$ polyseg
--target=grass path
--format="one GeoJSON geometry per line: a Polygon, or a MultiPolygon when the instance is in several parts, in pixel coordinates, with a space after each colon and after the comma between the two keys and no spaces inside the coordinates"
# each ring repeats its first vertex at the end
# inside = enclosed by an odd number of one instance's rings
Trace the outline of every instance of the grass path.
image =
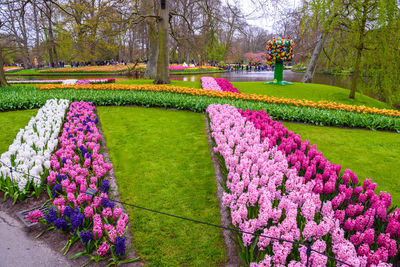
{"type": "MultiPolygon", "coordinates": [[[[220,221],[213,167],[206,137],[204,115],[195,113],[148,108],[128,107],[98,107],[98,111],[110,156],[114,166],[121,200],[161,211],[218,224],[220,221]]],[[[222,264],[226,261],[225,248],[220,230],[132,208],[128,208],[135,248],[140,256],[151,266],[216,266],[222,264]]]]}
{"type": "Polygon", "coordinates": [[[354,129],[344,129],[333,127],[326,127],[314,126],[291,123],[283,123],[289,130],[300,134],[303,140],[310,140],[311,144],[316,144],[318,150],[322,152],[327,159],[334,163],[342,165],[343,169],[350,169],[357,174],[361,182],[366,178],[372,177],[372,181],[378,184],[376,192],[383,191],[389,192],[392,196],[394,205],[400,206],[400,173],[399,169],[400,151],[400,134],[396,133],[354,129]]]}
{"type": "Polygon", "coordinates": [[[293,85],[282,86],[278,85],[265,85],[264,82],[233,82],[233,86],[237,88],[241,92],[248,94],[255,94],[287,98],[296,99],[304,99],[314,101],[326,101],[354,105],[363,105],[371,107],[384,108],[391,108],[387,104],[356,92],[356,96],[354,100],[349,99],[349,90],[338,87],[319,84],[294,83],[293,85]]]}
{"type": "Polygon", "coordinates": [[[0,154],[8,150],[8,148],[12,143],[20,129],[25,127],[28,123],[31,117],[37,115],[37,108],[32,110],[13,111],[9,112],[0,112],[0,150],[0,154]]]}

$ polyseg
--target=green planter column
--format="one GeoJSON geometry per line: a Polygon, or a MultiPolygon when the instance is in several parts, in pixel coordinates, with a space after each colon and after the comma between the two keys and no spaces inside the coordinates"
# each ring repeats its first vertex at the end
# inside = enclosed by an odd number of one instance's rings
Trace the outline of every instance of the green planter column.
{"type": "Polygon", "coordinates": [[[285,61],[291,61],[293,58],[293,51],[294,45],[293,41],[289,38],[277,38],[273,37],[273,39],[268,41],[266,47],[266,61],[275,63],[274,72],[274,81],[268,82],[264,84],[275,84],[282,85],[293,84],[289,82],[283,81],[283,72],[284,68],[283,63],[285,61]]]}
{"type": "Polygon", "coordinates": [[[283,65],[283,61],[278,61],[278,59],[275,63],[274,72],[274,83],[281,84],[282,84],[283,78],[283,69],[284,69],[283,65]]]}

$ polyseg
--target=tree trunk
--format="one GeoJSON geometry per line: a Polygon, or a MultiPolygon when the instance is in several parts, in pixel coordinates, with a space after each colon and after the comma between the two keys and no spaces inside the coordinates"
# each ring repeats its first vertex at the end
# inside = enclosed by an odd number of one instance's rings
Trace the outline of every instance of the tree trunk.
{"type": "Polygon", "coordinates": [[[157,62],[159,54],[158,38],[158,34],[154,21],[150,21],[148,22],[149,34],[149,48],[148,53],[149,51],[147,65],[146,67],[145,76],[151,79],[155,79],[156,78],[157,70],[157,62]]]}
{"type": "Polygon", "coordinates": [[[53,31],[52,27],[51,14],[51,12],[48,20],[49,26],[49,34],[50,48],[52,51],[54,57],[54,61],[52,65],[54,64],[54,66],[58,67],[58,58],[57,54],[56,45],[54,39],[53,31]]]}
{"type": "Polygon", "coordinates": [[[0,48],[0,87],[4,87],[9,86],[7,82],[3,68],[4,63],[3,56],[3,52],[1,46],[0,48]]]}
{"type": "Polygon", "coordinates": [[[358,43],[356,47],[357,51],[357,53],[354,68],[354,73],[353,73],[351,86],[349,98],[354,100],[356,91],[358,78],[359,78],[360,70],[360,65],[361,61],[362,53],[364,49],[364,44],[365,36],[364,34],[367,20],[368,10],[368,9],[365,2],[363,2],[362,17],[361,24],[359,30],[359,34],[358,43]]]}
{"type": "Polygon", "coordinates": [[[49,59],[50,66],[53,67],[55,66],[54,61],[53,55],[53,51],[51,47],[48,47],[49,59]]]}
{"type": "Polygon", "coordinates": [[[303,83],[311,83],[313,78],[314,72],[315,69],[320,55],[322,51],[327,35],[328,34],[324,31],[323,31],[320,36],[316,46],[315,47],[313,52],[312,57],[306,71],[304,76],[302,80],[303,83]]]}
{"type": "Polygon", "coordinates": [[[362,49],[358,49],[354,67],[354,72],[353,74],[351,86],[349,98],[352,99],[356,98],[355,97],[355,94],[357,85],[357,81],[359,77],[359,67],[361,60],[362,49]]]}
{"type": "MultiPolygon", "coordinates": [[[[159,54],[157,64],[157,71],[156,78],[154,82],[156,84],[166,84],[170,83],[169,70],[169,55],[168,32],[168,21],[169,17],[168,8],[168,3],[166,3],[165,9],[161,8],[160,11],[160,19],[156,22],[158,22],[158,32],[159,30],[158,39],[158,44],[159,54]]],[[[167,0],[164,1],[168,2],[167,0]]]]}
{"type": "Polygon", "coordinates": [[[35,32],[35,53],[34,53],[36,60],[34,63],[36,69],[39,69],[39,64],[37,63],[41,62],[40,43],[40,28],[38,20],[38,12],[37,3],[35,0],[33,7],[34,20],[35,32]]]}
{"type": "MultiPolygon", "coordinates": [[[[147,64],[145,73],[145,77],[152,79],[156,79],[157,69],[157,62],[159,54],[158,39],[158,33],[157,26],[155,22],[154,18],[146,18],[146,23],[148,27],[147,29],[148,37],[148,45],[146,46],[147,64]]],[[[147,14],[152,15],[156,14],[156,5],[155,0],[151,1],[147,0],[143,0],[142,3],[144,9],[147,14]]]]}

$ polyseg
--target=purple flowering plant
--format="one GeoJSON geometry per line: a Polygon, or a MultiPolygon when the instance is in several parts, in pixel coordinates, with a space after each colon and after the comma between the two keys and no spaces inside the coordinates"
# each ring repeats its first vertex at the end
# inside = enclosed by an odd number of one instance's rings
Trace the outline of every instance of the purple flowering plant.
{"type": "Polygon", "coordinates": [[[40,214],[36,210],[29,215],[50,227],[46,230],[58,229],[71,236],[63,250],[67,253],[71,245],[78,241],[84,246],[85,250],[71,257],[88,256],[96,262],[110,258],[111,262],[116,264],[135,261],[139,258],[126,259],[126,240],[125,236],[128,225],[128,215],[122,212],[121,208],[117,207],[112,200],[112,195],[108,194],[110,186],[106,176],[112,165],[105,162],[101,150],[101,137],[96,126],[98,120],[95,113],[95,107],[91,102],[72,102],[67,114],[62,133],[59,139],[59,147],[51,157],[51,166],[47,180],[47,191],[52,201],[50,206],[45,214],[40,214]],[[91,189],[95,195],[86,194],[87,189],[91,189]]]}

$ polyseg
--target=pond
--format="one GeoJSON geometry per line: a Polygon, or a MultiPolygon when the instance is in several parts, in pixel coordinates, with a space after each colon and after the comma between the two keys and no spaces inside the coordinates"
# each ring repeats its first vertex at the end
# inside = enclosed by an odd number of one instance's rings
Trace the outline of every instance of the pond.
{"type": "MultiPolygon", "coordinates": [[[[273,81],[274,71],[268,71],[253,72],[241,71],[237,72],[233,71],[231,72],[221,73],[199,74],[176,75],[172,75],[171,79],[175,80],[190,81],[200,81],[200,78],[204,76],[209,76],[217,78],[225,78],[232,82],[241,82],[264,81],[273,81]]],[[[16,76],[8,77],[8,80],[51,80],[74,79],[91,79],[110,78],[114,78],[118,81],[137,79],[136,77],[124,76],[101,76],[90,75],[86,76],[16,76]]],[[[351,76],[337,76],[318,73],[314,75],[314,83],[336,86],[349,89],[351,82],[351,76]]],[[[304,73],[294,72],[288,70],[284,70],[284,80],[291,82],[301,82],[304,73]]]]}
{"type": "MultiPolygon", "coordinates": [[[[274,77],[274,71],[263,71],[257,72],[253,71],[251,72],[241,71],[237,72],[233,71],[231,72],[210,74],[198,75],[184,75],[180,76],[176,75],[171,78],[175,80],[190,81],[200,81],[201,76],[210,76],[216,78],[225,78],[232,82],[241,82],[264,81],[273,81],[274,77]]],[[[313,83],[322,84],[336,86],[349,89],[351,84],[351,76],[338,76],[318,73],[314,75],[313,83]]],[[[284,74],[283,76],[285,81],[294,82],[301,82],[304,75],[304,73],[297,72],[293,72],[289,70],[284,70],[284,74]]]]}

